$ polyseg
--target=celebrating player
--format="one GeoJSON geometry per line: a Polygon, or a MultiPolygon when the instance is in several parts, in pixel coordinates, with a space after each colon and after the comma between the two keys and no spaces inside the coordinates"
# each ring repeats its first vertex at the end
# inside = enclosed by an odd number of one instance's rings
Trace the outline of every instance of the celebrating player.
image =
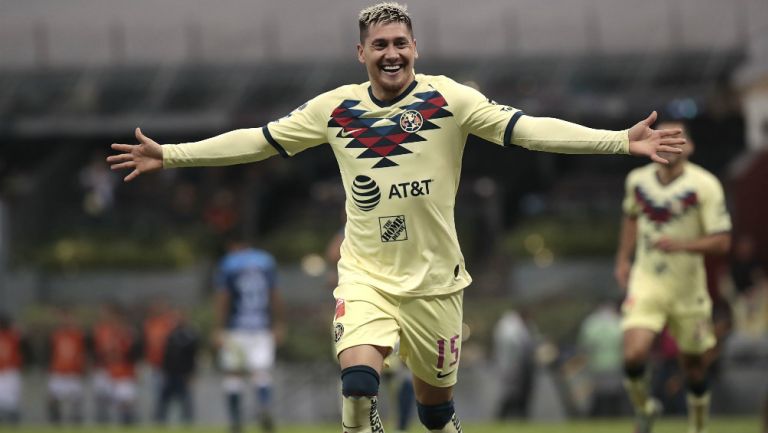
{"type": "MultiPolygon", "coordinates": [[[[618,283],[628,291],[623,307],[625,386],[636,411],[638,433],[648,433],[661,409],[659,403],[649,396],[645,368],[654,338],[667,325],[682,353],[680,360],[687,380],[688,396],[688,413],[691,433],[703,433],[706,428],[709,406],[709,395],[705,352],[715,345],[712,323],[712,303],[707,291],[703,254],[724,254],[729,251],[731,222],[726,208],[721,183],[710,173],[687,160],[693,151],[693,144],[688,138],[681,154],[663,155],[670,160],[668,165],[650,164],[632,171],[627,178],[623,206],[624,214],[616,263],[615,275],[618,283]],[[634,265],[630,260],[634,252],[634,265]]],[[[682,129],[682,123],[662,123],[662,127],[682,129]]]]}
{"type": "Polygon", "coordinates": [[[164,168],[223,165],[253,162],[278,154],[286,158],[313,146],[329,143],[337,159],[347,195],[345,237],[341,250],[333,332],[341,373],[343,402],[342,417],[344,432],[383,432],[377,410],[377,397],[383,361],[399,338],[401,357],[413,374],[419,419],[432,432],[461,432],[452,399],[461,350],[463,289],[471,283],[457,239],[453,214],[464,145],[469,133],[503,146],[515,144],[534,150],[567,153],[631,154],[648,156],[655,161],[664,162],[658,151],[676,152],[683,141],[678,130],[652,130],[655,113],[626,131],[595,130],[557,119],[526,116],[519,109],[495,103],[477,91],[443,76],[416,75],[413,66],[418,54],[410,17],[404,7],[395,3],[381,3],[362,10],[359,16],[360,39],[356,54],[368,73],[369,82],[343,86],[319,95],[285,117],[261,128],[237,130],[198,142],[162,146],[135,130],[139,145],[113,144],[112,148],[122,153],[108,157],[113,169],[130,169],[126,182],[146,172],[164,168]]]}

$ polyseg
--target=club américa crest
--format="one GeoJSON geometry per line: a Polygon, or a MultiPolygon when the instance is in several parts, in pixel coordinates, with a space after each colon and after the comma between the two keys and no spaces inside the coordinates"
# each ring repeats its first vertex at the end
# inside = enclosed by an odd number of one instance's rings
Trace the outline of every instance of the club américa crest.
{"type": "Polygon", "coordinates": [[[420,130],[424,122],[423,118],[420,112],[415,110],[408,110],[402,113],[399,124],[402,130],[409,133],[414,133],[420,130]]]}
{"type": "Polygon", "coordinates": [[[338,343],[344,333],[344,328],[343,324],[339,322],[335,322],[333,331],[334,335],[334,343],[338,343]]]}

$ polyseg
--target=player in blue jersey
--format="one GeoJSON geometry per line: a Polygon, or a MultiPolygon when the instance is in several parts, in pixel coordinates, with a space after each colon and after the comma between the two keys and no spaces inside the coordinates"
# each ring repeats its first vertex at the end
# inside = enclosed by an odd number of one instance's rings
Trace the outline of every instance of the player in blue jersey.
{"type": "Polygon", "coordinates": [[[350,433],[383,433],[377,409],[381,370],[399,340],[399,354],[412,374],[419,420],[430,432],[461,433],[461,426],[453,404],[453,387],[457,381],[461,350],[463,293],[471,281],[460,247],[453,217],[465,143],[470,133],[501,146],[518,145],[531,150],[565,153],[632,154],[666,162],[657,152],[680,152],[680,129],[654,130],[655,113],[624,131],[597,130],[554,118],[529,116],[514,107],[498,104],[476,90],[445,77],[414,73],[414,65],[418,55],[411,19],[404,6],[394,3],[381,3],[362,10],[358,21],[360,33],[357,57],[368,73],[368,82],[342,86],[319,95],[286,116],[259,128],[240,129],[197,142],[162,146],[135,130],[139,145],[113,144],[112,148],[123,153],[108,157],[114,169],[130,169],[126,182],[144,173],[164,168],[227,165],[255,162],[277,155],[289,157],[311,147],[326,145],[335,153],[347,197],[345,235],[338,267],[339,282],[333,296],[337,299],[332,332],[341,369],[343,431],[350,433]]]}
{"type": "Polygon", "coordinates": [[[274,258],[265,251],[254,248],[239,240],[229,240],[227,253],[221,260],[215,278],[216,293],[214,306],[215,310],[216,328],[214,336],[215,344],[219,347],[220,365],[225,375],[223,384],[225,392],[231,432],[236,433],[242,431],[242,392],[251,382],[254,386],[256,398],[259,403],[262,429],[267,433],[275,430],[272,415],[272,370],[275,359],[275,346],[283,337],[282,304],[277,287],[277,270],[274,258]]]}

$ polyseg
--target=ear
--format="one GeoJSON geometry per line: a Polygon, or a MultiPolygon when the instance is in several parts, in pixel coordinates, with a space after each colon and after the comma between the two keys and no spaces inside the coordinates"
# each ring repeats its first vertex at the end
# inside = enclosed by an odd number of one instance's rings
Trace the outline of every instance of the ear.
{"type": "Polygon", "coordinates": [[[358,61],[363,64],[365,63],[364,48],[362,44],[358,43],[357,46],[357,53],[358,61]]]}
{"type": "Polygon", "coordinates": [[[414,55],[414,56],[415,59],[419,58],[416,41],[417,40],[413,39],[414,55]]]}

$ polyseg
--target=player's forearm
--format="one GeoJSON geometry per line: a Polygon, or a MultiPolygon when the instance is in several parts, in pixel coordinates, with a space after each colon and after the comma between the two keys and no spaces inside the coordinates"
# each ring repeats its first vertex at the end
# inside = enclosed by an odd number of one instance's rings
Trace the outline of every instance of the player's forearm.
{"type": "Polygon", "coordinates": [[[622,218],[622,222],[619,239],[619,243],[616,256],[616,263],[629,263],[635,248],[636,243],[637,223],[635,219],[626,216],[622,218]]]}
{"type": "Polygon", "coordinates": [[[689,241],[683,243],[682,248],[685,251],[691,253],[720,255],[727,254],[730,250],[731,238],[730,233],[720,233],[706,236],[689,241]]]}
{"type": "Polygon", "coordinates": [[[267,140],[261,128],[241,129],[225,133],[202,141],[172,145],[163,145],[163,168],[183,167],[218,166],[239,164],[262,160],[277,154],[276,150],[267,140]]]}
{"type": "Polygon", "coordinates": [[[512,143],[533,150],[559,153],[580,154],[629,154],[629,144],[628,131],[614,131],[593,129],[559,119],[527,116],[523,116],[518,121],[513,130],[512,143]]]}

